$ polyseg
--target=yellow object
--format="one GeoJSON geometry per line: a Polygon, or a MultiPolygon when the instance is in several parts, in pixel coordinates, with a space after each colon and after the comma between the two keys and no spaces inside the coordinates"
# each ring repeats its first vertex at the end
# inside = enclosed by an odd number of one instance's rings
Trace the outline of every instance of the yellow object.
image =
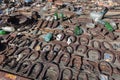
{"type": "Polygon", "coordinates": [[[17,77],[15,75],[9,74],[5,74],[6,79],[7,78],[10,78],[12,80],[16,80],[17,77]]]}
{"type": "Polygon", "coordinates": [[[35,48],[36,51],[39,51],[41,48],[38,44],[35,48]]]}

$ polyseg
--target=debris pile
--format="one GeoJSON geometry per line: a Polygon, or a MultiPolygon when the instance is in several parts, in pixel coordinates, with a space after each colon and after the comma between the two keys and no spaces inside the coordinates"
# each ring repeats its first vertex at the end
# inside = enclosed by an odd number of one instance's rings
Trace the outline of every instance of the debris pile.
{"type": "MultiPolygon", "coordinates": [[[[120,37],[120,15],[119,17],[120,11],[117,7],[119,6],[102,6],[96,5],[97,1],[93,0],[72,0],[74,1],[66,0],[9,0],[0,0],[0,70],[16,75],[27,78],[29,80],[33,79],[34,80],[119,80],[120,78],[120,41],[119,43],[120,37]]],[[[16,76],[14,80],[18,80],[16,76]]]]}

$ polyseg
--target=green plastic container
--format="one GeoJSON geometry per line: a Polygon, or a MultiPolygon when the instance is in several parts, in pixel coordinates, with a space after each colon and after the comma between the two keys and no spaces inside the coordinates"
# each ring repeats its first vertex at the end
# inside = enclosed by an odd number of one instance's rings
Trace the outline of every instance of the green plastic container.
{"type": "Polygon", "coordinates": [[[55,12],[54,17],[55,20],[58,20],[58,14],[59,13],[55,12]]]}
{"type": "Polygon", "coordinates": [[[76,26],[74,30],[74,34],[77,36],[81,35],[82,33],[83,35],[83,30],[78,26],[76,26]]]}
{"type": "Polygon", "coordinates": [[[6,31],[2,30],[0,30],[0,35],[5,35],[6,33],[6,31]]]}
{"type": "Polygon", "coordinates": [[[114,29],[111,25],[110,23],[106,22],[105,21],[105,26],[108,31],[112,32],[114,29]]]}

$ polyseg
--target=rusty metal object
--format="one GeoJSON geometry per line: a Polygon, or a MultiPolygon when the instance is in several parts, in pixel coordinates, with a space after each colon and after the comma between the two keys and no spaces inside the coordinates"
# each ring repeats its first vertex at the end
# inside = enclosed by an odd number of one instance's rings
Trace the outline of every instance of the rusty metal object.
{"type": "Polygon", "coordinates": [[[18,45],[21,47],[23,47],[26,43],[28,41],[22,41],[21,44],[18,45]]]}
{"type": "Polygon", "coordinates": [[[59,22],[55,21],[54,22],[52,26],[52,28],[56,28],[59,24],[59,22]]]}
{"type": "Polygon", "coordinates": [[[99,66],[99,71],[102,73],[108,74],[110,77],[113,73],[113,69],[111,65],[107,62],[106,61],[102,61],[101,63],[100,61],[98,68],[99,66]]]}
{"type": "Polygon", "coordinates": [[[65,52],[61,52],[58,59],[58,63],[62,64],[66,66],[69,64],[71,57],[69,53],[65,52]]]}
{"type": "Polygon", "coordinates": [[[118,37],[112,32],[107,31],[103,25],[98,24],[94,29],[92,28],[93,29],[89,29],[87,30],[91,32],[89,33],[95,36],[94,37],[100,36],[98,37],[102,36],[101,37],[109,39],[114,40],[118,37]],[[96,33],[101,33],[99,35],[96,33]]]}
{"type": "Polygon", "coordinates": [[[28,61],[26,60],[21,62],[16,66],[18,66],[16,70],[16,72],[21,74],[22,75],[27,74],[27,73],[29,70],[31,65],[32,65],[31,61],[28,61]]]}
{"type": "Polygon", "coordinates": [[[66,68],[61,71],[61,75],[59,80],[72,80],[73,74],[72,75],[72,70],[70,68],[66,68]]]}
{"type": "Polygon", "coordinates": [[[20,48],[14,53],[14,57],[18,60],[16,61],[22,61],[27,57],[30,52],[30,49],[28,48],[20,48]]]}
{"type": "Polygon", "coordinates": [[[29,55],[28,53],[29,56],[28,57],[29,60],[33,61],[37,60],[40,56],[40,53],[36,51],[32,51],[29,55]]]}
{"type": "Polygon", "coordinates": [[[4,62],[5,58],[5,55],[0,55],[0,65],[4,62]]]}
{"type": "Polygon", "coordinates": [[[34,49],[35,45],[37,44],[37,40],[35,40],[30,44],[29,48],[34,49]]]}
{"type": "Polygon", "coordinates": [[[57,64],[53,63],[48,63],[50,64],[46,64],[41,74],[40,78],[41,80],[44,79],[57,80],[59,79],[60,71],[59,66],[57,64]]]}
{"type": "Polygon", "coordinates": [[[77,39],[76,36],[72,35],[68,35],[67,37],[66,35],[66,42],[67,42],[69,38],[71,41],[71,43],[75,43],[77,39]]]}
{"type": "Polygon", "coordinates": [[[120,54],[117,54],[117,59],[120,64],[120,54]]]}
{"type": "Polygon", "coordinates": [[[71,54],[74,53],[74,49],[73,46],[69,46],[71,45],[65,47],[65,51],[71,54]]]}
{"type": "Polygon", "coordinates": [[[20,45],[20,42],[21,44],[22,42],[21,46],[25,44],[22,43],[23,41],[24,43],[23,39],[24,41],[25,37],[24,35],[13,35],[13,38],[12,36],[9,38],[13,39],[9,41],[10,44],[19,45],[20,45]]]}
{"type": "Polygon", "coordinates": [[[102,47],[100,42],[98,41],[91,41],[91,45],[93,48],[100,49],[102,47]]]}
{"type": "Polygon", "coordinates": [[[86,72],[90,73],[90,72],[94,71],[94,65],[93,65],[88,62],[90,60],[83,60],[83,62],[82,69],[86,72]]]}
{"type": "Polygon", "coordinates": [[[109,50],[105,50],[104,53],[104,59],[105,61],[114,63],[116,59],[115,54],[114,52],[109,50]]]}
{"type": "Polygon", "coordinates": [[[41,28],[42,24],[43,24],[44,20],[41,19],[38,21],[37,28],[41,28]]]}
{"type": "Polygon", "coordinates": [[[55,21],[49,21],[48,26],[48,28],[51,28],[53,26],[54,22],[55,21]]]}
{"type": "Polygon", "coordinates": [[[5,54],[8,56],[10,56],[14,54],[17,49],[17,47],[15,46],[9,46],[8,50],[5,54]]]}
{"type": "Polygon", "coordinates": [[[81,79],[86,80],[88,80],[87,73],[83,72],[79,72],[77,79],[77,80],[81,79]]]}
{"type": "Polygon", "coordinates": [[[104,41],[100,42],[100,41],[93,40],[92,42],[91,40],[91,45],[93,48],[105,50],[114,50],[112,44],[108,43],[110,42],[104,41]]]}
{"type": "Polygon", "coordinates": [[[89,41],[90,40],[86,37],[88,36],[81,36],[79,39],[79,44],[84,45],[88,45],[89,41]]]}
{"type": "Polygon", "coordinates": [[[4,69],[7,65],[10,69],[14,69],[17,65],[17,63],[16,58],[11,58],[13,57],[10,58],[9,56],[8,59],[3,62],[2,66],[4,69]]]}
{"type": "Polygon", "coordinates": [[[51,50],[53,46],[50,44],[46,44],[48,45],[44,45],[42,49],[43,52],[46,52],[51,51],[51,50]]]}
{"type": "Polygon", "coordinates": [[[27,17],[23,15],[13,15],[15,16],[10,16],[7,21],[9,24],[16,25],[22,25],[26,23],[27,21],[27,17]]]}
{"type": "Polygon", "coordinates": [[[101,44],[101,45],[103,49],[104,50],[108,50],[106,49],[110,50],[114,50],[112,45],[108,42],[107,41],[103,41],[101,44]]]}
{"type": "Polygon", "coordinates": [[[60,44],[54,44],[53,49],[51,49],[55,52],[59,52],[62,48],[62,45],[60,44]]]}
{"type": "Polygon", "coordinates": [[[28,77],[32,77],[33,78],[34,76],[34,79],[38,79],[41,72],[42,72],[44,65],[42,63],[38,62],[34,64],[30,67],[30,68],[27,74],[28,77]]]}
{"type": "Polygon", "coordinates": [[[32,41],[33,40],[27,39],[26,38],[26,42],[24,46],[25,47],[29,47],[31,45],[32,41]]]}
{"type": "Polygon", "coordinates": [[[88,49],[87,54],[87,58],[88,58],[92,60],[100,60],[102,55],[100,51],[96,49],[88,49]]]}
{"type": "Polygon", "coordinates": [[[84,45],[78,45],[76,49],[76,50],[78,53],[78,55],[86,54],[88,47],[84,45]]]}
{"type": "Polygon", "coordinates": [[[50,21],[44,21],[41,27],[42,28],[48,27],[47,26],[49,22],[50,21]]]}
{"type": "Polygon", "coordinates": [[[52,52],[45,52],[41,53],[41,59],[45,62],[52,62],[55,58],[57,56],[57,52],[56,52],[50,51],[52,52]]]}
{"type": "Polygon", "coordinates": [[[81,68],[82,60],[81,56],[75,55],[73,53],[72,58],[69,64],[70,67],[76,69],[76,70],[80,70],[81,68]]]}
{"type": "Polygon", "coordinates": [[[90,79],[91,80],[99,80],[99,77],[95,74],[87,73],[88,80],[90,79]]]}
{"type": "Polygon", "coordinates": [[[92,72],[96,73],[97,76],[99,71],[98,66],[98,62],[97,61],[93,61],[87,60],[88,63],[94,67],[93,71],[92,72]]]}
{"type": "Polygon", "coordinates": [[[8,38],[7,39],[6,38],[7,42],[12,43],[16,37],[16,34],[10,34],[8,38]]]}
{"type": "Polygon", "coordinates": [[[39,15],[37,11],[33,11],[32,14],[32,16],[31,16],[35,22],[36,21],[37,21],[40,16],[39,15]]]}
{"type": "MultiPolygon", "coordinates": [[[[27,48],[21,48],[16,51],[13,50],[17,49],[12,46],[10,46],[8,52],[10,51],[10,53],[8,53],[8,56],[13,56],[13,57],[8,59],[11,59],[5,62],[7,63],[4,63],[4,68],[6,68],[5,64],[6,65],[10,67],[10,69],[18,68],[16,69],[16,73],[20,75],[27,76],[28,78],[35,79],[48,79],[57,80],[54,78],[50,76],[54,76],[49,72],[49,68],[45,67],[42,66],[44,66],[48,63],[54,62],[54,61],[66,67],[70,67],[70,71],[69,70],[65,70],[60,68],[61,70],[61,72],[56,72],[60,74],[58,74],[54,73],[59,77],[56,77],[62,79],[64,78],[71,79],[74,77],[69,77],[69,73],[70,74],[74,72],[72,70],[78,71],[80,70],[81,72],[81,69],[85,71],[86,73],[87,74],[80,78],[82,78],[86,80],[90,78],[97,80],[98,80],[98,77],[93,75],[94,76],[90,75],[88,77],[88,73],[97,71],[96,72],[105,73],[109,74],[109,72],[105,72],[101,66],[102,66],[101,63],[97,64],[98,63],[97,61],[103,59],[105,60],[105,55],[106,53],[112,56],[112,58],[110,62],[114,63],[115,61],[115,57],[113,48],[111,47],[111,43],[110,45],[104,42],[99,42],[101,41],[94,40],[91,42],[91,46],[87,46],[89,42],[89,38],[81,36],[82,37],[77,37],[77,38],[72,35],[68,34],[69,35],[65,36],[64,40],[60,40],[63,41],[64,41],[70,37],[73,41],[73,43],[76,43],[76,40],[78,40],[78,38],[84,38],[82,43],[75,45],[76,44],[65,45],[65,44],[63,45],[58,42],[58,43],[56,42],[52,44],[45,44],[41,45],[41,50],[43,51],[38,52],[32,50],[35,48],[36,44],[39,41],[35,40],[32,40],[32,39],[29,41],[21,44],[22,47],[29,47],[32,45],[31,49],[27,48]],[[39,60],[39,59],[44,62],[46,62],[43,64],[42,62],[34,63],[35,62],[39,60]],[[62,74],[66,72],[68,72],[68,74],[67,76],[63,76],[62,74]],[[113,50],[113,53],[110,52],[110,50],[113,50]],[[77,51],[79,53],[74,53],[77,51]],[[96,61],[96,62],[94,62],[94,58],[96,61]],[[86,60],[86,58],[88,59],[90,60],[86,60]],[[93,53],[95,52],[95,54],[93,54],[93,53]],[[26,61],[29,60],[31,61],[26,61]],[[94,51],[92,52],[90,51],[94,51]],[[71,70],[72,72],[70,72],[71,70]],[[28,44],[30,45],[27,45],[28,44]],[[23,45],[25,46],[22,46],[23,45]],[[103,50],[105,51],[102,51],[103,50]],[[84,55],[86,56],[83,56],[84,55]],[[24,67],[25,66],[27,67],[24,67]]],[[[17,39],[13,41],[16,41],[20,39],[25,40],[27,39],[25,37],[21,37],[17,39]]],[[[110,70],[105,69],[108,71],[110,70]]],[[[75,79],[77,80],[78,79],[74,78],[75,79]]],[[[58,70],[57,68],[56,71],[58,70]]],[[[7,54],[6,52],[5,54],[7,54]]],[[[75,73],[74,74],[75,76],[75,73]]]]}
{"type": "Polygon", "coordinates": [[[7,43],[1,43],[0,46],[0,54],[4,54],[8,49],[8,47],[7,43]]]}

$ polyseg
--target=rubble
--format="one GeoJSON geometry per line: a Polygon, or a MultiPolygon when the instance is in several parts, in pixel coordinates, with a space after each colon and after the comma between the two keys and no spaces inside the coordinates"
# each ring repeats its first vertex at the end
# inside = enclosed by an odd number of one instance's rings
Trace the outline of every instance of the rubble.
{"type": "Polygon", "coordinates": [[[119,0],[79,0],[0,0],[0,79],[3,80],[119,80],[120,70],[120,42],[119,44],[120,36],[120,19],[119,15],[120,13],[119,4],[119,0]]]}

